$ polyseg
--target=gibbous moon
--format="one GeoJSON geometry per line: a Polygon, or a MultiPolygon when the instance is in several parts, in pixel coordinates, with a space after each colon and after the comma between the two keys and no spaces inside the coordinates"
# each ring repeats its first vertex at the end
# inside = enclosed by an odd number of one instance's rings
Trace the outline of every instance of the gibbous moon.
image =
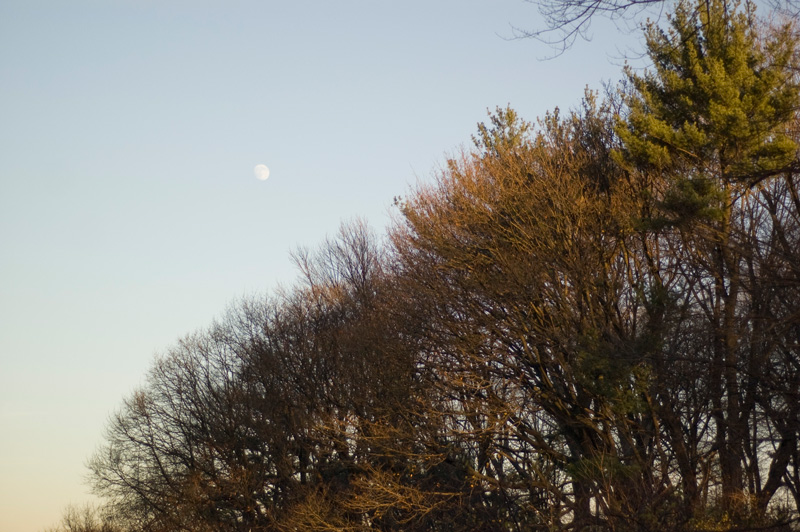
{"type": "Polygon", "coordinates": [[[259,164],[254,167],[254,173],[256,178],[262,181],[264,181],[268,179],[270,172],[269,168],[263,164],[259,164]]]}

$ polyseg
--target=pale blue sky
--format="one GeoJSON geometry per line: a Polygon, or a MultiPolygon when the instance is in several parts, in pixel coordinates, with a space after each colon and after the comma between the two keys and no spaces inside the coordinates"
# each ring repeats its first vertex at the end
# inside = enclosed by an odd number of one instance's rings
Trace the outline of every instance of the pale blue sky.
{"type": "Polygon", "coordinates": [[[288,253],[299,245],[314,246],[343,221],[361,215],[380,231],[387,223],[392,197],[425,180],[448,153],[467,143],[488,109],[509,103],[530,120],[551,108],[576,106],[586,85],[596,88],[621,76],[616,48],[639,40],[597,23],[593,42],[579,42],[565,56],[540,62],[551,50],[534,40],[509,40],[512,25],[533,29],[540,24],[535,6],[521,0],[287,1],[3,0],[0,4],[0,449],[0,531],[36,532],[56,523],[65,505],[87,500],[84,463],[101,441],[103,426],[120,401],[141,382],[154,356],[185,334],[209,324],[235,298],[289,284],[295,276],[288,253]],[[261,162],[272,169],[268,182],[256,181],[252,168],[261,162]]]}

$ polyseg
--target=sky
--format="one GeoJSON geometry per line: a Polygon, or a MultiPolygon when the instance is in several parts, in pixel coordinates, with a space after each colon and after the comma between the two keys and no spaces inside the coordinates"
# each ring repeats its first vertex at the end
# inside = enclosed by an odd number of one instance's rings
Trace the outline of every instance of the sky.
{"type": "Polygon", "coordinates": [[[533,39],[513,39],[513,27],[536,30],[542,23],[535,6],[523,0],[286,1],[122,0],[0,0],[0,531],[38,532],[57,523],[66,506],[91,500],[85,464],[102,442],[104,425],[123,399],[142,384],[154,359],[183,336],[208,325],[237,299],[291,285],[297,274],[289,255],[300,246],[314,248],[343,222],[361,216],[381,234],[390,222],[393,196],[407,194],[415,184],[429,181],[448,155],[467,145],[489,109],[509,104],[530,121],[556,107],[577,107],[584,90],[620,79],[621,51],[641,40],[600,21],[594,23],[591,42],[579,41],[562,56],[544,61],[554,50],[533,39]],[[269,179],[256,179],[254,166],[269,166],[269,179]]]}

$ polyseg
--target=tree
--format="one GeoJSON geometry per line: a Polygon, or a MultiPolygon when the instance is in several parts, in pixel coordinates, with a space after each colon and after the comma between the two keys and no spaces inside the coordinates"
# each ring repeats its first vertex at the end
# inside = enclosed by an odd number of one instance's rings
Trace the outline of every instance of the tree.
{"type": "Polygon", "coordinates": [[[492,519],[504,530],[583,529],[587,527],[633,528],[637,519],[670,523],[669,469],[653,469],[659,460],[658,433],[648,399],[647,355],[654,347],[647,341],[651,318],[638,292],[630,251],[636,247],[630,213],[638,210],[636,196],[611,156],[614,147],[613,110],[589,97],[581,114],[547,116],[533,140],[523,134],[532,127],[518,120],[511,110],[498,110],[488,126],[479,127],[476,151],[451,162],[434,187],[423,189],[403,205],[404,224],[393,234],[404,291],[421,303],[418,312],[425,315],[422,366],[441,395],[449,399],[438,410],[481,493],[473,505],[492,509],[492,519]]]}
{"type": "Polygon", "coordinates": [[[82,507],[70,506],[64,511],[60,526],[47,529],[46,532],[124,532],[124,529],[116,524],[106,516],[102,516],[102,509],[90,505],[86,505],[82,507]]]}
{"type": "MultiPolygon", "coordinates": [[[[782,176],[791,183],[800,168],[797,139],[791,132],[799,104],[797,29],[790,24],[764,31],[750,4],[740,11],[737,5],[716,0],[694,4],[679,3],[667,32],[651,24],[647,31],[647,47],[654,68],[642,76],[626,71],[633,89],[627,98],[629,112],[618,131],[624,146],[624,158],[638,170],[651,176],[657,212],[648,222],[653,229],[666,227],[680,265],[683,290],[694,292],[687,310],[693,317],[697,337],[695,367],[709,393],[710,414],[689,422],[666,392],[662,396],[662,407],[676,426],[701,421],[715,441],[697,456],[717,454],[721,488],[721,506],[727,514],[742,513],[743,500],[758,499],[756,514],[763,514],[777,486],[777,471],[785,470],[786,445],[776,452],[777,440],[766,437],[759,431],[771,422],[762,419],[769,406],[759,404],[772,380],[790,376],[769,366],[776,346],[763,342],[761,299],[772,280],[768,273],[776,240],[770,224],[795,223],[776,213],[776,193],[784,198],[777,203],[792,207],[774,179],[782,176]],[[762,469],[768,467],[772,480],[762,484],[762,469]],[[762,212],[765,200],[773,206],[770,218],[762,212]],[[763,458],[768,451],[781,459],[769,461],[763,458]]],[[[682,471],[685,480],[695,475],[687,454],[682,471]]],[[[697,484],[685,487],[687,494],[697,492],[697,484]]]]}
{"type": "Polygon", "coordinates": [[[704,3],[678,3],[667,32],[652,23],[647,26],[646,36],[647,50],[654,67],[641,77],[630,68],[625,71],[634,89],[627,101],[629,110],[625,126],[619,131],[630,159],[658,170],[672,171],[680,169],[691,182],[691,189],[698,191],[710,180],[715,190],[745,185],[750,187],[790,169],[797,171],[796,144],[786,129],[797,110],[800,100],[798,80],[797,33],[793,24],[786,24],[762,35],[753,5],[747,4],[745,10],[721,0],[710,0],[704,3]]]}
{"type": "Polygon", "coordinates": [[[108,510],[124,523],[137,530],[246,530],[275,528],[321,487],[346,486],[361,451],[338,437],[340,428],[352,440],[359,426],[353,419],[369,419],[382,411],[394,391],[404,390],[403,365],[375,355],[377,347],[392,340],[387,324],[382,331],[370,331],[374,301],[380,289],[382,261],[373,237],[362,223],[342,230],[340,239],[328,242],[319,254],[301,256],[307,283],[272,301],[244,301],[229,311],[223,321],[182,341],[154,364],[145,387],[128,399],[108,427],[105,444],[91,463],[94,487],[108,502],[108,510]]]}

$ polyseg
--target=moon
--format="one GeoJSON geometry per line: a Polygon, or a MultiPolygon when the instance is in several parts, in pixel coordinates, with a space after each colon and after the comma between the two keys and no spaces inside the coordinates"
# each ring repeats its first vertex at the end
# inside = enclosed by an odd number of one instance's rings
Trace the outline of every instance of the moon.
{"type": "Polygon", "coordinates": [[[256,178],[262,181],[266,181],[270,174],[270,170],[265,164],[259,164],[254,167],[254,173],[256,178]]]}

